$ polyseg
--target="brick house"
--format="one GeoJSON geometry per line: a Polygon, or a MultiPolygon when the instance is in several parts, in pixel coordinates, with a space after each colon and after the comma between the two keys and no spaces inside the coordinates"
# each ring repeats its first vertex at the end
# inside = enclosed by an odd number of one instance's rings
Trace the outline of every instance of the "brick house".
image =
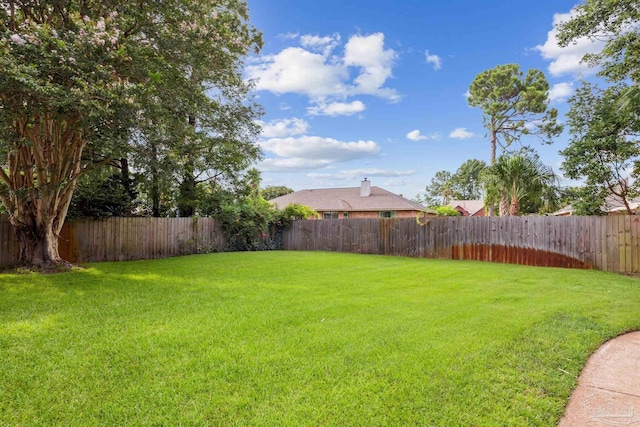
{"type": "Polygon", "coordinates": [[[483,200],[453,200],[447,205],[452,207],[458,211],[462,216],[477,217],[485,216],[485,206],[483,200]]]}
{"type": "MultiPolygon", "coordinates": [[[[359,187],[300,190],[271,200],[280,210],[290,204],[297,203],[311,207],[319,213],[321,219],[352,218],[377,218],[414,217],[425,210],[424,206],[376,186],[371,186],[371,182],[365,178],[359,187]]],[[[427,214],[436,215],[435,211],[427,210],[427,214]]]]}

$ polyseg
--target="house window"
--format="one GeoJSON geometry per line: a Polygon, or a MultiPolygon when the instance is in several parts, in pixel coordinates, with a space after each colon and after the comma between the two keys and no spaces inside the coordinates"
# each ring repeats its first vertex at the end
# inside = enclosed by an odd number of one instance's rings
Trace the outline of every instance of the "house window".
{"type": "Polygon", "coordinates": [[[338,212],[324,212],[323,215],[323,219],[338,219],[338,212]]]}
{"type": "Polygon", "coordinates": [[[349,214],[348,212],[344,212],[343,214],[343,218],[349,218],[349,214]]]}
{"type": "Polygon", "coordinates": [[[396,217],[396,212],[394,211],[379,211],[379,218],[391,218],[396,217]]]}

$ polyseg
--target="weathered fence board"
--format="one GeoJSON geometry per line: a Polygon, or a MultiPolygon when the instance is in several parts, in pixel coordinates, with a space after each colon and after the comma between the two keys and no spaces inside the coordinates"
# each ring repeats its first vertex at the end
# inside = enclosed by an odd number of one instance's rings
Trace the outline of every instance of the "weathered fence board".
{"type": "MultiPolygon", "coordinates": [[[[433,218],[421,226],[412,218],[376,219],[344,219],[312,221],[296,221],[284,231],[284,248],[291,250],[315,250],[498,262],[528,265],[582,268],[593,268],[616,272],[640,272],[640,216],[609,216],[605,217],[517,217],[467,218],[461,217],[433,218]]],[[[60,253],[63,258],[76,263],[159,258],[180,255],[224,250],[226,243],[217,221],[210,218],[111,218],[102,220],[83,219],[69,222],[63,228],[59,241],[60,253]]],[[[18,261],[19,244],[6,217],[0,217],[0,267],[12,266],[18,261]]]]}
{"type": "MultiPolygon", "coordinates": [[[[217,220],[210,218],[128,218],[88,219],[75,220],[65,223],[59,238],[59,251],[62,258],[74,263],[105,261],[117,261],[158,258],[224,250],[226,242],[217,220]]],[[[0,268],[14,265],[18,262],[19,246],[15,234],[7,218],[0,216],[0,268]]]]}
{"type": "Polygon", "coordinates": [[[318,250],[450,259],[463,259],[528,265],[596,269],[615,272],[640,272],[640,217],[619,215],[603,217],[498,217],[485,218],[451,217],[430,219],[426,224],[418,225],[414,219],[407,218],[387,219],[346,219],[311,221],[296,221],[284,232],[284,249],[289,250],[318,250]]]}

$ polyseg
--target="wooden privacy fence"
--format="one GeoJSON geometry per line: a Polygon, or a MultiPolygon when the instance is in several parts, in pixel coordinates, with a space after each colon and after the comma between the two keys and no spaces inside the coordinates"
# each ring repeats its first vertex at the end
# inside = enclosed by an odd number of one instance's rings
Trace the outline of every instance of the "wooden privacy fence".
{"type": "Polygon", "coordinates": [[[316,250],[433,258],[474,260],[528,265],[596,269],[614,272],[640,272],[640,217],[620,215],[601,217],[466,217],[425,218],[426,224],[420,225],[413,219],[348,219],[305,221],[296,221],[284,232],[284,250],[316,250]]]}
{"type": "MultiPolygon", "coordinates": [[[[212,218],[180,218],[120,217],[104,219],[86,219],[76,220],[65,223],[59,241],[59,250],[62,258],[74,263],[102,261],[117,261],[160,258],[182,255],[225,250],[226,243],[217,220],[212,218]]],[[[0,216],[0,267],[7,267],[16,264],[19,252],[17,239],[7,218],[0,216]]]]}

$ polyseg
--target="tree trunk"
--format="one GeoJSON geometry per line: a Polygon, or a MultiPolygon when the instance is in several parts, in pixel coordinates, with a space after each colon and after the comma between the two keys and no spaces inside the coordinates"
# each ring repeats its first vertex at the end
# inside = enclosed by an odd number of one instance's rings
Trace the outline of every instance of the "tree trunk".
{"type": "Polygon", "coordinates": [[[628,184],[627,180],[621,179],[618,184],[614,186],[610,185],[608,186],[611,193],[619,197],[622,201],[626,211],[627,211],[627,215],[632,215],[634,214],[629,204],[627,199],[629,191],[628,184]],[[615,191],[618,189],[619,187],[619,191],[615,191]]]}
{"type": "Polygon", "coordinates": [[[491,129],[490,137],[491,139],[491,150],[490,165],[492,166],[495,164],[496,156],[497,141],[497,137],[496,133],[494,129],[491,129]]]}
{"type": "Polygon", "coordinates": [[[122,184],[127,194],[131,199],[135,198],[131,184],[130,174],[128,160],[127,158],[120,158],[121,172],[121,178],[122,184]]]}
{"type": "Polygon", "coordinates": [[[499,215],[502,216],[508,216],[510,211],[509,210],[509,201],[505,196],[501,196],[500,198],[499,205],[499,215]]]}
{"type": "Polygon", "coordinates": [[[47,271],[71,267],[70,263],[62,259],[59,254],[58,239],[58,235],[54,230],[52,221],[47,220],[38,224],[33,224],[33,228],[21,227],[15,229],[20,245],[19,263],[22,265],[33,267],[47,271]]]}
{"type": "Polygon", "coordinates": [[[0,168],[0,180],[5,185],[0,185],[0,199],[6,208],[20,243],[20,262],[24,265],[40,269],[53,270],[71,265],[58,255],[58,237],[66,217],[76,181],[83,171],[81,165],[82,153],[86,142],[77,127],[77,121],[71,119],[57,120],[45,114],[33,117],[17,119],[15,123],[16,138],[6,160],[6,168],[0,168]]]}
{"type": "MultiPolygon", "coordinates": [[[[196,180],[194,175],[195,171],[195,167],[194,162],[191,160],[184,165],[183,179],[179,187],[178,210],[179,217],[190,217],[195,214],[196,194],[196,180]]],[[[189,125],[195,132],[196,126],[196,117],[193,115],[188,115],[187,120],[189,125]]],[[[197,81],[196,76],[192,75],[191,78],[192,82],[197,81]]],[[[190,155],[190,153],[185,153],[186,157],[190,155]]]]}
{"type": "Polygon", "coordinates": [[[190,167],[186,167],[187,171],[183,174],[183,180],[179,187],[180,192],[179,196],[178,205],[179,217],[192,217],[195,213],[196,191],[196,181],[190,167]]]}
{"type": "MultiPolygon", "coordinates": [[[[496,158],[497,137],[494,126],[492,121],[490,136],[491,149],[490,166],[494,166],[496,158]]],[[[493,204],[491,204],[488,209],[488,216],[492,217],[495,215],[494,208],[493,204]]],[[[502,198],[501,201],[502,203],[502,198]]]]}
{"type": "Polygon", "coordinates": [[[516,198],[512,198],[511,203],[509,207],[509,215],[514,216],[519,216],[519,200],[516,198]]]}
{"type": "Polygon", "coordinates": [[[151,150],[150,173],[151,177],[150,192],[150,196],[152,204],[152,216],[158,218],[156,217],[160,217],[160,193],[158,159],[158,152],[155,143],[152,143],[151,150]]]}

